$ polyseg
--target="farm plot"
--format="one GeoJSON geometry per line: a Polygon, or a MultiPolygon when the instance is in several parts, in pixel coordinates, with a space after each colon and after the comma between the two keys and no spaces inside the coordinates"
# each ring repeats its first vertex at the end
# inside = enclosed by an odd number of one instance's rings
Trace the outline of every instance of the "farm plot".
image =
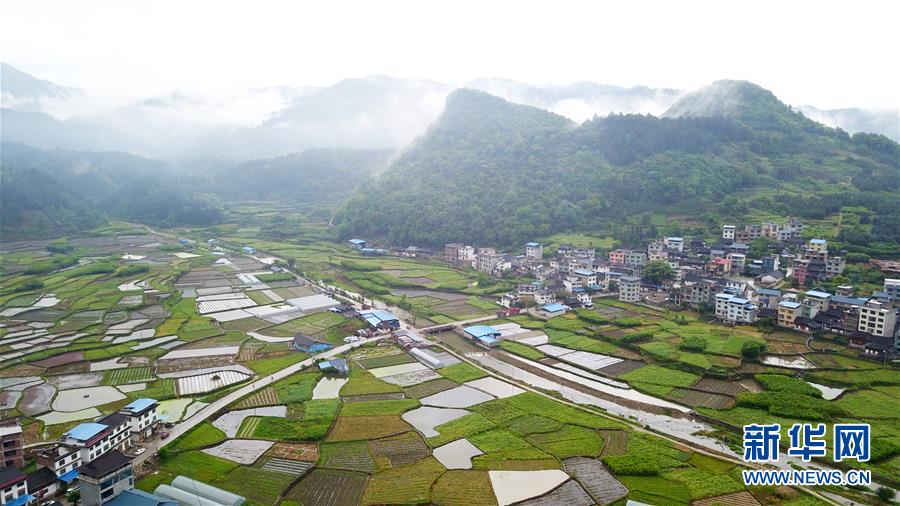
{"type": "Polygon", "coordinates": [[[245,409],[257,407],[278,405],[280,401],[275,389],[271,387],[267,387],[240,401],[235,407],[239,409],[245,409]]]}
{"type": "Polygon", "coordinates": [[[604,441],[604,446],[599,456],[616,455],[621,455],[627,453],[627,448],[628,432],[624,430],[598,430],[604,441]]]}
{"type": "Polygon", "coordinates": [[[270,458],[262,465],[262,469],[269,471],[283,473],[295,476],[300,476],[306,472],[314,466],[314,463],[302,461],[274,458],[270,458]]]}
{"type": "Polygon", "coordinates": [[[375,462],[369,448],[368,441],[350,441],[346,442],[329,442],[320,444],[320,457],[318,463],[319,467],[324,468],[371,473],[376,470],[375,462]]]}
{"type": "Polygon", "coordinates": [[[71,422],[88,419],[93,419],[100,416],[101,414],[95,407],[73,412],[62,412],[54,411],[37,417],[37,419],[43,421],[45,426],[46,426],[71,422]]]}
{"type": "Polygon", "coordinates": [[[176,422],[181,420],[185,410],[191,403],[193,399],[187,398],[181,399],[173,399],[161,401],[157,409],[158,417],[162,422],[176,422]]]}
{"type": "Polygon", "coordinates": [[[483,455],[483,452],[466,439],[462,438],[446,444],[433,450],[433,455],[442,465],[448,469],[472,469],[472,458],[478,456],[483,455]]]}
{"type": "Polygon", "coordinates": [[[55,367],[83,360],[83,352],[79,351],[65,353],[51,357],[32,363],[34,365],[42,367],[55,367]]]}
{"type": "Polygon", "coordinates": [[[273,458],[311,462],[315,463],[318,458],[318,445],[311,443],[290,443],[278,442],[273,445],[265,456],[273,458]]]}
{"type": "Polygon", "coordinates": [[[430,501],[432,485],[445,470],[433,457],[420,460],[414,464],[391,469],[373,475],[367,484],[363,498],[363,504],[399,504],[426,503],[430,501]]]}
{"type": "Polygon", "coordinates": [[[433,486],[433,502],[438,505],[464,504],[470,506],[494,506],[496,502],[489,478],[486,472],[480,471],[471,471],[457,470],[446,472],[440,476],[433,486]]]}
{"type": "Polygon", "coordinates": [[[322,506],[341,506],[359,504],[366,486],[367,478],[366,474],[322,469],[315,469],[309,473],[295,486],[288,491],[286,498],[298,501],[302,504],[322,506]]]}
{"type": "Polygon", "coordinates": [[[177,390],[180,395],[189,395],[208,392],[247,380],[251,376],[237,371],[221,371],[202,375],[185,377],[177,379],[177,390]]]}
{"type": "Polygon", "coordinates": [[[251,416],[246,418],[245,418],[241,426],[236,435],[239,438],[252,438],[262,419],[256,416],[251,416]]]}
{"type": "Polygon", "coordinates": [[[542,495],[552,490],[569,479],[567,474],[559,470],[543,470],[539,471],[489,471],[490,480],[499,504],[503,506],[542,495]]]}
{"type": "Polygon", "coordinates": [[[596,459],[581,457],[566,458],[563,463],[564,470],[579,482],[591,496],[595,498],[600,504],[607,504],[617,501],[628,494],[628,489],[620,482],[596,459]]]}
{"type": "Polygon", "coordinates": [[[214,447],[201,450],[207,454],[222,458],[244,465],[252,465],[274,444],[269,441],[238,439],[230,439],[214,447]]]}
{"type": "Polygon", "coordinates": [[[46,381],[61,390],[100,386],[103,378],[103,373],[99,372],[95,373],[66,374],[54,376],[49,376],[46,381]]]}
{"type": "Polygon", "coordinates": [[[441,378],[439,374],[430,369],[416,371],[405,373],[382,377],[381,381],[402,387],[406,387],[411,386],[441,378]]]}
{"type": "Polygon", "coordinates": [[[224,356],[233,356],[238,354],[240,350],[240,346],[225,346],[225,347],[190,349],[172,351],[159,358],[159,360],[168,360],[189,358],[202,359],[209,357],[224,356]]]}
{"type": "Polygon", "coordinates": [[[419,435],[415,432],[410,431],[399,435],[370,441],[369,442],[372,454],[377,459],[383,459],[387,460],[391,467],[396,467],[414,463],[428,455],[428,447],[419,435]]]}
{"type": "Polygon", "coordinates": [[[385,415],[381,416],[339,416],[327,439],[331,441],[348,441],[379,438],[403,433],[412,429],[400,416],[392,415],[385,415]]]}
{"type": "Polygon", "coordinates": [[[146,382],[154,379],[153,373],[151,367],[129,367],[131,368],[117,369],[107,371],[104,376],[103,383],[107,385],[111,385],[115,386],[129,383],[146,382]]]}
{"type": "Polygon", "coordinates": [[[443,391],[421,399],[422,404],[430,406],[446,408],[464,408],[492,400],[495,397],[479,390],[463,385],[452,389],[443,391]]]}
{"type": "Polygon", "coordinates": [[[415,362],[415,359],[408,354],[398,350],[397,353],[376,357],[362,359],[357,361],[357,364],[366,369],[372,369],[415,362]]]}
{"type": "Polygon", "coordinates": [[[93,387],[59,391],[53,402],[53,408],[58,411],[67,412],[73,412],[114,402],[125,399],[126,396],[111,386],[100,386],[93,387]]]}
{"type": "Polygon", "coordinates": [[[485,377],[485,378],[474,380],[463,385],[482,391],[497,398],[505,398],[515,396],[526,391],[511,384],[493,377],[485,377]]]}
{"type": "Polygon", "coordinates": [[[569,480],[549,493],[542,496],[517,503],[520,506],[556,506],[562,504],[569,506],[590,506],[596,504],[592,497],[574,480],[569,480]]]}
{"type": "Polygon", "coordinates": [[[735,396],[742,392],[747,391],[746,387],[742,385],[742,382],[735,382],[720,380],[712,378],[704,378],[693,387],[693,388],[713,393],[731,396],[735,396]]]}
{"type": "Polygon", "coordinates": [[[23,398],[19,405],[19,409],[24,415],[31,416],[49,411],[50,402],[57,390],[51,385],[46,383],[42,383],[26,388],[23,392],[23,398]]]}
{"type": "Polygon", "coordinates": [[[419,399],[459,386],[458,384],[450,380],[443,378],[411,386],[404,389],[405,397],[419,399]]]}
{"type": "Polygon", "coordinates": [[[220,429],[230,438],[235,437],[244,419],[250,416],[281,417],[285,417],[287,413],[287,407],[283,406],[274,406],[250,409],[231,411],[224,414],[212,422],[214,426],[220,429]]]}
{"type": "Polygon", "coordinates": [[[275,504],[284,490],[294,480],[294,476],[280,472],[275,472],[256,467],[239,466],[212,483],[217,486],[239,494],[247,498],[247,504],[275,504]]]}
{"type": "Polygon", "coordinates": [[[735,404],[735,399],[730,396],[683,388],[675,388],[668,394],[667,398],[676,402],[692,407],[704,407],[716,409],[727,409],[731,407],[735,404]]]}
{"type": "Polygon", "coordinates": [[[388,376],[392,376],[400,374],[404,374],[426,370],[430,370],[424,365],[418,362],[413,362],[411,363],[407,363],[376,368],[369,370],[369,371],[375,378],[382,379],[388,376]]]}

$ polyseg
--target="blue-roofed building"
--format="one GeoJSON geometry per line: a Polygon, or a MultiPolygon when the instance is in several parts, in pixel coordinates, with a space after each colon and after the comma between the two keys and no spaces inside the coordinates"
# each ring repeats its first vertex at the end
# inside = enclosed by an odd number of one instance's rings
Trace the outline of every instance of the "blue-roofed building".
{"type": "Polygon", "coordinates": [[[81,464],[85,465],[113,450],[126,451],[131,445],[130,418],[122,413],[117,412],[105,416],[96,422],[84,423],[78,425],[63,435],[61,444],[78,450],[80,456],[81,464]]]}
{"type": "Polygon", "coordinates": [[[181,503],[164,497],[155,495],[150,493],[135,489],[123,491],[111,501],[105,503],[106,506],[179,506],[181,503]]]}
{"type": "Polygon", "coordinates": [[[345,359],[336,358],[326,361],[321,361],[317,364],[320,371],[326,373],[334,373],[342,375],[346,375],[349,374],[349,367],[345,359]]]}
{"type": "Polygon", "coordinates": [[[487,345],[488,343],[497,344],[491,340],[496,341],[500,339],[501,335],[500,331],[491,326],[485,325],[473,325],[475,326],[470,326],[463,329],[467,337],[487,345]]]}
{"type": "Polygon", "coordinates": [[[127,416],[130,427],[132,442],[138,442],[146,440],[152,436],[157,430],[159,426],[159,422],[157,414],[158,403],[155,399],[147,398],[139,398],[124,407],[120,411],[123,415],[127,416]]]}
{"type": "Polygon", "coordinates": [[[367,242],[365,240],[359,239],[351,239],[347,241],[351,246],[352,248],[357,250],[361,250],[367,246],[367,242]]]}
{"type": "Polygon", "coordinates": [[[496,347],[499,343],[499,339],[489,336],[482,336],[476,339],[481,344],[487,347],[492,348],[496,347]]]}
{"type": "Polygon", "coordinates": [[[257,252],[256,248],[249,246],[244,246],[242,249],[243,252],[251,255],[256,253],[257,252]]]}
{"type": "Polygon", "coordinates": [[[88,441],[102,432],[107,430],[109,426],[97,423],[89,422],[87,423],[82,423],[69,430],[65,435],[68,438],[81,441],[88,441]]]}
{"type": "Polygon", "coordinates": [[[373,309],[368,310],[362,310],[357,313],[371,328],[378,329],[398,329],[400,326],[400,322],[398,318],[391,313],[383,310],[373,309]]]}
{"type": "Polygon", "coordinates": [[[313,354],[322,352],[331,349],[332,345],[329,343],[315,339],[302,333],[297,333],[294,337],[291,346],[294,350],[301,352],[313,354]]]}
{"type": "Polygon", "coordinates": [[[853,306],[864,306],[868,299],[864,298],[838,295],[833,295],[830,300],[830,306],[843,310],[849,309],[853,306]]]}
{"type": "Polygon", "coordinates": [[[557,303],[551,303],[540,307],[540,310],[550,315],[555,316],[559,315],[564,314],[569,310],[569,307],[563,304],[557,303]]]}

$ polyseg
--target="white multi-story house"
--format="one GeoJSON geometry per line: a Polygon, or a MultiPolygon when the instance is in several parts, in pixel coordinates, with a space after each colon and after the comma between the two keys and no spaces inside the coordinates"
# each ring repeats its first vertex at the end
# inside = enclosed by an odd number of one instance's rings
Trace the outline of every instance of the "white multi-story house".
{"type": "Polygon", "coordinates": [[[684,239],[681,237],[664,237],[664,244],[668,250],[683,252],[684,243],[684,239]]]}
{"type": "Polygon", "coordinates": [[[619,295],[618,299],[621,301],[630,302],[639,302],[642,300],[641,295],[641,278],[634,276],[621,276],[617,282],[619,295]]]}
{"type": "Polygon", "coordinates": [[[827,311],[830,306],[830,300],[833,294],[816,290],[810,290],[805,293],[804,301],[810,301],[810,304],[814,304],[817,308],[817,313],[827,311]]]}
{"type": "Polygon", "coordinates": [[[728,240],[735,240],[735,233],[736,229],[735,225],[723,225],[722,234],[722,238],[728,240]]]}
{"type": "Polygon", "coordinates": [[[126,451],[130,444],[130,421],[126,415],[119,413],[112,413],[95,422],[80,424],[64,434],[61,443],[66,446],[74,447],[79,451],[82,464],[86,464],[112,450],[126,451]]]}
{"type": "Polygon", "coordinates": [[[744,298],[725,293],[720,293],[715,296],[715,314],[718,319],[725,321],[744,323],[751,323],[757,320],[757,306],[744,298]]]}
{"type": "Polygon", "coordinates": [[[543,288],[534,292],[533,297],[536,304],[540,306],[553,303],[557,300],[555,292],[549,289],[543,288]]]}
{"type": "Polygon", "coordinates": [[[817,239],[813,238],[815,239],[810,239],[807,246],[807,250],[820,254],[827,254],[827,240],[823,239],[817,239]]]}
{"type": "Polygon", "coordinates": [[[543,249],[541,243],[534,242],[530,242],[525,244],[525,255],[526,259],[531,260],[538,260],[542,259],[543,255],[543,249]]]}
{"type": "Polygon", "coordinates": [[[875,336],[886,337],[894,336],[897,320],[897,316],[896,309],[887,304],[871,299],[864,305],[859,307],[859,311],[858,330],[875,336]]]}
{"type": "Polygon", "coordinates": [[[892,299],[900,300],[900,279],[896,279],[886,278],[883,285],[883,290],[888,297],[892,299]]]}
{"type": "Polygon", "coordinates": [[[22,504],[26,504],[29,499],[28,496],[27,477],[16,466],[8,466],[0,469],[0,505],[22,504]]]}
{"type": "Polygon", "coordinates": [[[124,407],[120,412],[127,417],[131,436],[133,442],[138,442],[143,441],[151,437],[158,427],[159,423],[157,415],[158,404],[156,400],[148,398],[139,398],[124,407]]]}
{"type": "Polygon", "coordinates": [[[846,262],[844,258],[840,256],[830,256],[826,258],[825,263],[826,277],[831,278],[842,274],[846,266],[846,262]]]}

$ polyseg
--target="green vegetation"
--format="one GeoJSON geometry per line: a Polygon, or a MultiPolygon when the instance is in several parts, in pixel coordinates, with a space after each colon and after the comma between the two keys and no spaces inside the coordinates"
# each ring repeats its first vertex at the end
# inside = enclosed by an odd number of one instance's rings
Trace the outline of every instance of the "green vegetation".
{"type": "Polygon", "coordinates": [[[340,412],[340,416],[366,416],[389,415],[398,415],[415,408],[419,406],[419,401],[412,399],[404,399],[402,400],[369,401],[348,403],[344,405],[340,412]]]}
{"type": "Polygon", "coordinates": [[[692,385],[698,381],[698,376],[690,373],[669,369],[654,365],[648,365],[641,368],[636,369],[621,376],[621,379],[631,382],[677,387],[687,387],[692,385]]]}
{"type": "Polygon", "coordinates": [[[254,438],[288,441],[315,441],[324,439],[341,405],[340,400],[309,400],[303,404],[303,415],[301,420],[275,417],[262,417],[253,434],[254,438]]]}
{"type": "Polygon", "coordinates": [[[439,371],[441,375],[450,380],[459,383],[463,383],[488,376],[487,374],[471,365],[464,362],[444,367],[439,371]]]}
{"type": "Polygon", "coordinates": [[[821,397],[821,392],[817,389],[806,382],[800,379],[788,376],[775,374],[758,374],[754,377],[768,390],[796,394],[800,394],[815,397],[821,397]]]}
{"type": "Polygon", "coordinates": [[[181,436],[171,443],[171,448],[177,451],[182,451],[193,450],[214,445],[223,441],[226,439],[226,434],[207,421],[200,424],[189,432],[181,436]]]}

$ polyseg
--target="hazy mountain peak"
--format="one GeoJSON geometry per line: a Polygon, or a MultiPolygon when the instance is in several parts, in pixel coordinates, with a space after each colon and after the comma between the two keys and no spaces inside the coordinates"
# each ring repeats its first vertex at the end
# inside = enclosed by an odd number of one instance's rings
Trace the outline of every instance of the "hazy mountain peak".
{"type": "Polygon", "coordinates": [[[739,118],[747,116],[752,110],[761,108],[774,112],[790,111],[789,107],[784,104],[770,91],[750,82],[741,80],[720,80],[697,90],[686,94],[677,101],[664,113],[663,117],[720,117],[739,118]]]}
{"type": "Polygon", "coordinates": [[[52,99],[64,99],[69,98],[79,93],[78,89],[59,85],[47,80],[41,79],[20,70],[15,67],[4,62],[0,62],[0,93],[2,91],[3,107],[31,111],[41,111],[41,100],[52,99]]]}

